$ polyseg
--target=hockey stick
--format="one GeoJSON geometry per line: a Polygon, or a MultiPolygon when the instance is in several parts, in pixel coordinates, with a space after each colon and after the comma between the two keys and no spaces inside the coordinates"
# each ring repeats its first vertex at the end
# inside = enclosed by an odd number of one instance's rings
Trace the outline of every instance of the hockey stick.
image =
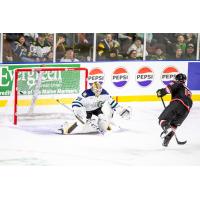
{"type": "MultiPolygon", "coordinates": [[[[92,128],[96,129],[99,133],[104,134],[104,133],[99,127],[92,123],[88,123],[92,128]]],[[[73,113],[73,110],[65,104],[59,101],[61,100],[57,99],[56,100],[57,102],[64,107],[73,113]]],[[[75,115],[75,116],[77,119],[78,120],[83,124],[85,124],[84,120],[83,122],[82,120],[83,119],[81,119],[75,115]]],[[[77,125],[77,122],[76,122],[71,126],[75,128],[71,130],[71,132],[78,126],[75,126],[75,123],[77,125]]]]}
{"type": "MultiPolygon", "coordinates": [[[[179,141],[176,135],[177,134],[174,134],[177,144],[182,145],[186,144],[187,142],[187,140],[183,141],[179,141]]],[[[165,103],[162,97],[160,97],[163,105],[164,107],[165,109],[166,107],[165,103]]]]}

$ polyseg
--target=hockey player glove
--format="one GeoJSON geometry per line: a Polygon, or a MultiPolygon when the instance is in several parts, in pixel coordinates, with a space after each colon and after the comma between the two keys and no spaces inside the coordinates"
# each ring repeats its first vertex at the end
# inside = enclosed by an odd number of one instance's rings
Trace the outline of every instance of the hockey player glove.
{"type": "Polygon", "coordinates": [[[167,94],[165,88],[161,89],[160,89],[156,91],[157,95],[157,97],[162,97],[166,95],[167,94]]]}

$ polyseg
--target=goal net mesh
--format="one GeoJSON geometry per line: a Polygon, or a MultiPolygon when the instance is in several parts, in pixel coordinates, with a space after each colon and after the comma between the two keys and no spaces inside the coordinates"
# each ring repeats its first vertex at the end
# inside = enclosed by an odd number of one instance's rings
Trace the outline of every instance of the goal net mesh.
{"type": "MultiPolygon", "coordinates": [[[[17,124],[21,120],[33,120],[53,118],[60,118],[65,117],[66,114],[70,112],[70,110],[68,110],[62,105],[70,104],[73,99],[82,91],[87,88],[87,79],[88,73],[86,68],[28,68],[24,69],[15,69],[12,93],[8,101],[6,108],[6,113],[12,117],[10,117],[14,124],[17,124]]],[[[71,107],[70,105],[67,107],[71,107]]]]}

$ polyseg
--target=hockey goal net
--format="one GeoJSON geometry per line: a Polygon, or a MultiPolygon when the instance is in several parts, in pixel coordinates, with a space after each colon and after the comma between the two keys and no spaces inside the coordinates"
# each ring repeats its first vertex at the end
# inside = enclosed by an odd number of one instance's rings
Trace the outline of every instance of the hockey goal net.
{"type": "Polygon", "coordinates": [[[87,68],[69,68],[64,67],[60,68],[48,67],[43,68],[24,68],[16,69],[14,72],[13,91],[10,99],[13,105],[8,104],[12,111],[13,115],[13,123],[16,125],[20,119],[24,119],[28,120],[40,118],[40,119],[49,118],[58,118],[68,111],[61,105],[70,104],[73,99],[81,92],[85,89],[87,89],[88,72],[87,68]]]}

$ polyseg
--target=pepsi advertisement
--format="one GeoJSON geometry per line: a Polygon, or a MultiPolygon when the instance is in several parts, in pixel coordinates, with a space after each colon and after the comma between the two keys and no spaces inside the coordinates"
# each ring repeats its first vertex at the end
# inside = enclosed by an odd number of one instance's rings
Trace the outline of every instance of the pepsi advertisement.
{"type": "Polygon", "coordinates": [[[188,62],[181,61],[181,62],[168,61],[156,62],[147,61],[129,62],[107,62],[87,63],[80,67],[84,67],[88,68],[89,74],[88,80],[89,86],[95,81],[100,82],[105,89],[113,96],[128,96],[155,95],[155,91],[159,88],[163,88],[171,82],[178,73],[185,73],[187,76],[188,68],[188,62]]]}

